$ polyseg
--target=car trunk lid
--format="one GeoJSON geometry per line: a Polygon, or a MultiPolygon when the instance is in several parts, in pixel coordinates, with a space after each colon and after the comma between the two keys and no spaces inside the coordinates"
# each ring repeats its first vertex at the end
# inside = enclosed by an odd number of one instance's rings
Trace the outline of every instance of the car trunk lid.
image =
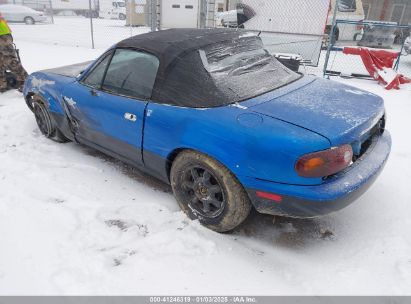
{"type": "Polygon", "coordinates": [[[379,121],[384,114],[384,106],[382,98],[371,93],[349,86],[340,83],[319,78],[303,77],[307,79],[293,84],[291,89],[283,88],[282,92],[278,92],[277,96],[273,95],[259,98],[259,103],[247,106],[252,111],[297,125],[317,133],[327,138],[333,146],[349,143],[361,142],[367,139],[371,131],[379,121]]]}

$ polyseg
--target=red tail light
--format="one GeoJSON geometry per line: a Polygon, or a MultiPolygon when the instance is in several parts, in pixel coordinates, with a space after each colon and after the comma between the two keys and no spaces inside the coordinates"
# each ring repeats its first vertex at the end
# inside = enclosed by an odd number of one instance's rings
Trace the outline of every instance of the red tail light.
{"type": "Polygon", "coordinates": [[[305,177],[323,177],[331,175],[336,173],[346,168],[351,164],[353,155],[353,151],[351,145],[343,145],[343,146],[332,148],[328,150],[307,154],[301,157],[297,162],[295,166],[295,169],[300,176],[305,177]]]}

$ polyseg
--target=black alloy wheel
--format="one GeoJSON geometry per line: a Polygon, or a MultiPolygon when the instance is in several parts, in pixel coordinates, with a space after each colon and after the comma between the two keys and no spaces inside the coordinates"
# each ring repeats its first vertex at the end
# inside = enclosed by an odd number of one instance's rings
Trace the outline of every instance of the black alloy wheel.
{"type": "Polygon", "coordinates": [[[201,216],[209,218],[213,218],[219,216],[223,211],[226,204],[224,191],[216,177],[208,170],[200,166],[191,166],[184,172],[182,187],[189,202],[189,207],[201,216]]]}
{"type": "Polygon", "coordinates": [[[252,207],[250,200],[247,193],[244,188],[233,173],[221,163],[211,157],[200,152],[186,149],[178,153],[178,154],[172,162],[170,173],[170,180],[174,195],[181,209],[193,220],[199,220],[200,223],[210,229],[219,232],[227,232],[232,230],[239,226],[247,217],[252,207]]]}

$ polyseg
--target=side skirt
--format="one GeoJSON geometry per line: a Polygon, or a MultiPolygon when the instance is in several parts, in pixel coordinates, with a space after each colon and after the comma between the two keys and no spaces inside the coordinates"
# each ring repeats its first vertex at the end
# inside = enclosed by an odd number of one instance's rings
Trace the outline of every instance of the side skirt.
{"type": "Polygon", "coordinates": [[[118,154],[112,151],[76,135],[77,142],[84,145],[99,151],[105,154],[121,161],[149,175],[154,177],[167,184],[170,184],[167,172],[167,160],[159,156],[147,151],[143,150],[144,156],[151,155],[147,158],[145,158],[145,165],[132,160],[128,158],[118,154]]]}
{"type": "Polygon", "coordinates": [[[143,149],[140,151],[136,150],[135,153],[142,153],[144,160],[144,164],[135,161],[94,143],[89,140],[78,135],[74,136],[71,128],[68,121],[67,117],[55,113],[51,113],[52,118],[63,135],[72,141],[79,143],[92,148],[101,152],[116,159],[118,159],[136,168],[141,171],[150,175],[168,184],[170,184],[168,175],[169,161],[162,157],[149,151],[143,149]]]}

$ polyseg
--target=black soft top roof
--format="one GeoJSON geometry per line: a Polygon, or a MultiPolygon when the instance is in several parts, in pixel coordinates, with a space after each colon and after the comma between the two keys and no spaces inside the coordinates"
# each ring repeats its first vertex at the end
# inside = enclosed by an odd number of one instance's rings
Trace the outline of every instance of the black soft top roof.
{"type": "Polygon", "coordinates": [[[209,51],[219,60],[236,53],[256,49],[263,49],[263,44],[260,38],[248,31],[233,29],[169,29],[135,36],[117,43],[116,48],[132,48],[152,54],[159,59],[159,65],[152,93],[151,100],[161,103],[187,107],[201,108],[221,106],[254,97],[283,85],[290,81],[290,77],[295,79],[296,74],[287,69],[273,58],[268,60],[265,54],[261,57],[261,53],[248,59],[248,63],[236,62],[241,66],[233,66],[231,72],[227,71],[223,73],[215,72],[206,67],[208,59],[200,51],[209,51]]]}
{"type": "Polygon", "coordinates": [[[140,49],[152,54],[159,58],[160,62],[160,68],[166,69],[174,60],[192,51],[203,48],[208,45],[240,38],[247,31],[234,29],[170,29],[168,30],[164,30],[137,35],[124,40],[118,43],[116,47],[135,48],[140,49]]]}

